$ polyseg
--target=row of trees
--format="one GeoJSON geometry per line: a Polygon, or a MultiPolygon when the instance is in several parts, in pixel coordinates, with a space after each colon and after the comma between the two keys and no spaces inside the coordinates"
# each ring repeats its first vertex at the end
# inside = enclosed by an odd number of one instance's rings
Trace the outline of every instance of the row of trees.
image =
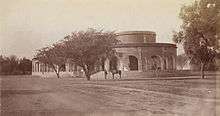
{"type": "Polygon", "coordinates": [[[31,74],[32,66],[32,61],[26,58],[25,57],[20,59],[18,58],[14,55],[12,55],[8,57],[0,55],[0,74],[3,75],[9,75],[24,74],[31,74]]]}
{"type": "Polygon", "coordinates": [[[117,44],[118,40],[116,40],[116,36],[114,32],[105,32],[102,30],[89,29],[86,31],[82,31],[74,32],[64,38],[58,42],[50,46],[43,48],[39,50],[38,51],[35,57],[40,61],[47,64],[48,65],[53,68],[53,69],[56,73],[57,77],[60,78],[60,77],[59,73],[61,69],[63,64],[67,62],[72,62],[78,66],[82,67],[85,73],[87,80],[90,80],[90,77],[96,65],[102,63],[99,61],[104,61],[101,59],[106,59],[107,57],[111,57],[114,52],[115,51],[111,48],[116,44],[117,44]]]}
{"type": "Polygon", "coordinates": [[[177,43],[183,45],[185,53],[187,57],[193,65],[194,64],[200,64],[201,74],[202,78],[204,78],[204,69],[206,65],[213,61],[216,56],[216,54],[220,52],[220,31],[218,30],[220,25],[220,1],[218,0],[199,0],[201,1],[196,1],[192,4],[187,6],[183,6],[181,10],[179,15],[183,22],[181,26],[181,28],[178,32],[174,32],[173,40],[177,43]]]}

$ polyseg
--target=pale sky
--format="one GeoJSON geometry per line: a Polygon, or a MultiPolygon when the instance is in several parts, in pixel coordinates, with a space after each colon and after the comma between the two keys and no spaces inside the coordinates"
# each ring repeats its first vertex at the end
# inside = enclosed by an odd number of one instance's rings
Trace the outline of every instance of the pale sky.
{"type": "Polygon", "coordinates": [[[147,31],[155,31],[157,34],[157,42],[161,42],[172,43],[172,31],[178,29],[181,21],[178,17],[178,15],[180,8],[183,4],[188,4],[195,0],[0,0],[0,54],[7,55],[15,54],[16,56],[32,58],[36,51],[38,49],[53,43],[61,39],[66,35],[74,31],[80,30],[84,30],[88,28],[92,28],[109,30],[124,31],[134,31],[138,30],[147,31]]]}

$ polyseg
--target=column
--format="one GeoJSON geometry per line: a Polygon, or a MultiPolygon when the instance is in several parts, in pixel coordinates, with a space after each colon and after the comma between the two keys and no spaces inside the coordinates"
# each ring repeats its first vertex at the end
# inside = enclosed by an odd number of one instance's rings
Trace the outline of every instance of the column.
{"type": "Polygon", "coordinates": [[[138,71],[142,72],[143,71],[142,66],[142,52],[141,47],[136,48],[138,49],[138,71]]]}
{"type": "Polygon", "coordinates": [[[173,70],[176,70],[176,57],[174,56],[172,56],[173,60],[173,70]]]}
{"type": "Polygon", "coordinates": [[[166,70],[170,69],[169,68],[168,56],[166,59],[166,70]]]}
{"type": "Polygon", "coordinates": [[[40,65],[39,61],[37,65],[38,67],[38,72],[40,72],[40,65]]]}
{"type": "Polygon", "coordinates": [[[69,72],[69,66],[70,68],[69,64],[70,65],[68,62],[66,63],[65,64],[66,71],[64,72],[69,72]]]}
{"type": "Polygon", "coordinates": [[[40,72],[40,64],[41,63],[37,62],[37,72],[40,72]]]}
{"type": "Polygon", "coordinates": [[[34,61],[32,61],[32,72],[36,72],[33,70],[35,69],[34,65],[34,61]]]}

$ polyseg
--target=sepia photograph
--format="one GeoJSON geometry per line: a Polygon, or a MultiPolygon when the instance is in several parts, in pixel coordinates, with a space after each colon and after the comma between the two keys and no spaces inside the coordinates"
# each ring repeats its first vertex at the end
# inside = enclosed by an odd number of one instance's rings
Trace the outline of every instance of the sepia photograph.
{"type": "Polygon", "coordinates": [[[0,116],[220,116],[220,0],[0,0],[0,108],[1,112],[0,116]]]}

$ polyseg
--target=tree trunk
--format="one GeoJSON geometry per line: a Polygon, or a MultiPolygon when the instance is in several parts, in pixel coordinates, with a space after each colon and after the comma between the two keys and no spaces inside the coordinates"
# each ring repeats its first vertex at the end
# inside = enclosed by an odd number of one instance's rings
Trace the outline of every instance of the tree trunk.
{"type": "Polygon", "coordinates": [[[90,74],[84,74],[86,75],[86,78],[89,82],[90,80],[90,74]]]}
{"type": "Polygon", "coordinates": [[[90,75],[91,77],[90,72],[87,65],[85,65],[84,64],[83,69],[85,73],[86,78],[89,82],[90,80],[90,75]]]}
{"type": "Polygon", "coordinates": [[[60,78],[59,72],[59,68],[58,67],[58,71],[52,63],[52,67],[57,76],[57,78],[60,78]]]}
{"type": "Polygon", "coordinates": [[[60,78],[59,72],[57,72],[55,71],[58,79],[59,78],[60,78]]]}
{"type": "Polygon", "coordinates": [[[201,78],[204,79],[205,77],[204,72],[204,68],[205,64],[203,63],[201,63],[201,78]]]}

